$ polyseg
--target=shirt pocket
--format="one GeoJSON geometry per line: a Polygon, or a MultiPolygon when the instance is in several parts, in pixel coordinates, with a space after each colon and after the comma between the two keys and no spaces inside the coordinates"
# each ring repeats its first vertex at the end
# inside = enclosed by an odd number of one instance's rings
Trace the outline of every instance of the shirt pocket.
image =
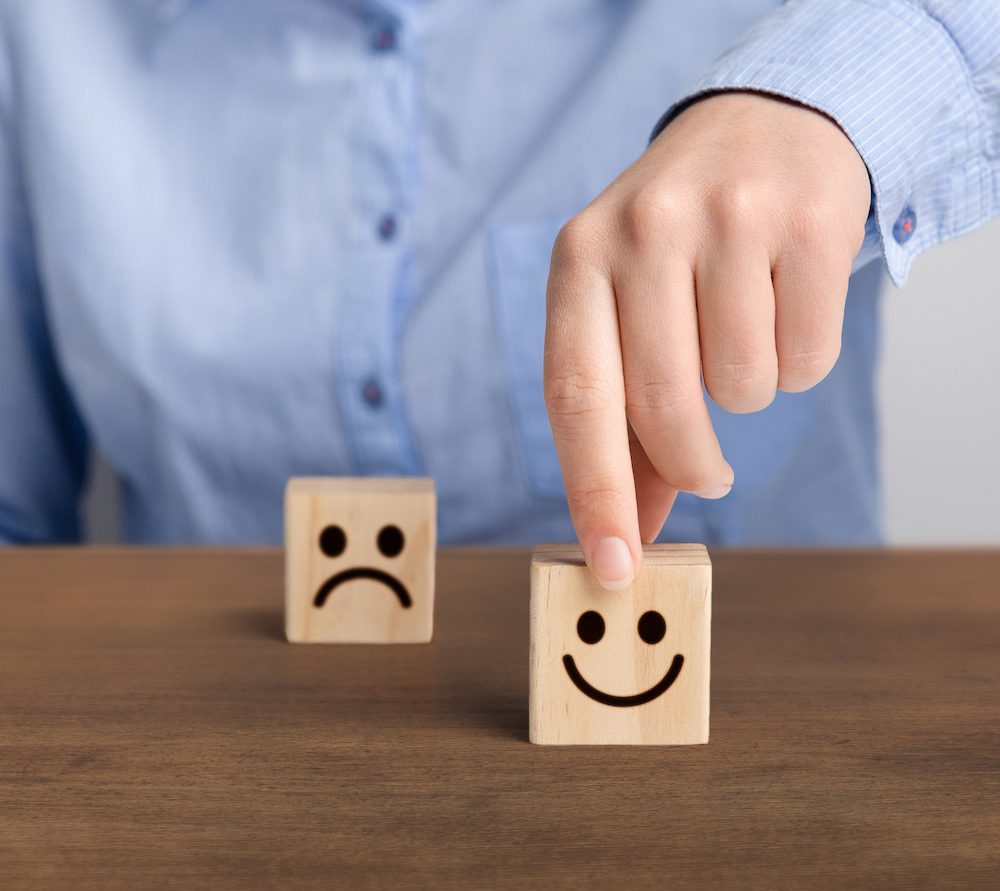
{"type": "Polygon", "coordinates": [[[544,402],[543,387],[543,359],[546,285],[552,247],[560,228],[570,214],[558,217],[496,224],[487,233],[487,258],[489,285],[515,432],[521,448],[522,467],[532,495],[545,499],[565,500],[562,477],[544,402]]]}

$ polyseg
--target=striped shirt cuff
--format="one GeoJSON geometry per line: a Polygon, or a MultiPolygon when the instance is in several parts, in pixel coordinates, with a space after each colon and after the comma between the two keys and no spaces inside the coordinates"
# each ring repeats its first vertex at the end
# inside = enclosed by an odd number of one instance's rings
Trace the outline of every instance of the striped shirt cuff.
{"type": "Polygon", "coordinates": [[[985,45],[997,38],[992,2],[955,4],[954,20],[944,24],[916,4],[902,0],[792,0],[757,24],[673,105],[654,127],[653,138],[686,106],[707,93],[731,90],[753,90],[781,96],[819,110],[835,120],[854,144],[868,168],[873,187],[873,210],[855,268],[878,255],[879,247],[895,284],[903,284],[913,259],[926,248],[978,226],[991,216],[996,183],[989,159],[989,134],[965,50],[970,42],[985,45]],[[956,43],[956,34],[967,36],[965,48],[956,43]]]}

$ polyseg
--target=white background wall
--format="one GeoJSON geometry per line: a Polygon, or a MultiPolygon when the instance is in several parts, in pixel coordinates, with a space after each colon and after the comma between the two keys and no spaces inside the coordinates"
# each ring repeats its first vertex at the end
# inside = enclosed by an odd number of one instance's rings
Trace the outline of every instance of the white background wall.
{"type": "Polygon", "coordinates": [[[892,544],[962,543],[1000,544],[1000,284],[1000,219],[986,227],[918,257],[904,289],[888,289],[883,304],[883,353],[880,381],[883,438],[880,458],[885,486],[886,530],[892,544]]]}
{"type": "MultiPolygon", "coordinates": [[[[989,226],[919,257],[903,290],[888,287],[883,304],[883,355],[879,382],[883,436],[880,456],[885,487],[886,532],[889,544],[1000,544],[1000,303],[1000,219],[989,226]]],[[[91,541],[113,541],[118,533],[113,481],[106,468],[98,467],[87,511],[91,541]]]]}

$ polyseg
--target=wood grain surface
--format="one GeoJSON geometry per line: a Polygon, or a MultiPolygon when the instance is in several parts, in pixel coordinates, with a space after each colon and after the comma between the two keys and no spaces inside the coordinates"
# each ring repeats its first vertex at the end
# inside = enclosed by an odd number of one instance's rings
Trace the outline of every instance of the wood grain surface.
{"type": "Polygon", "coordinates": [[[282,640],[282,559],[276,551],[12,550],[0,553],[0,887],[373,887],[945,887],[996,886],[1000,867],[1000,552],[826,553],[713,553],[712,741],[706,746],[675,748],[550,748],[527,743],[528,553],[447,550],[439,555],[436,639],[424,646],[293,646],[282,640]]]}

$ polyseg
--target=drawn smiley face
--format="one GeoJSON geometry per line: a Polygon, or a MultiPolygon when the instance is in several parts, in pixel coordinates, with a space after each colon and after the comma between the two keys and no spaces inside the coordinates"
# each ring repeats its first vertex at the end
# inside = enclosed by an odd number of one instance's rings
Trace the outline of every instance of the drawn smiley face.
{"type": "Polygon", "coordinates": [[[602,588],[589,568],[578,545],[552,544],[533,548],[531,576],[529,679],[529,740],[541,745],[681,745],[705,743],[708,738],[711,637],[711,564],[703,545],[644,545],[642,570],[626,590],[611,593],[602,588]]]}
{"type": "MultiPolygon", "coordinates": [[[[644,691],[629,695],[615,695],[600,690],[585,679],[578,668],[572,655],[566,653],[562,658],[566,673],[577,688],[592,700],[614,707],[632,707],[649,703],[663,694],[674,684],[683,669],[684,657],[680,654],[674,655],[667,671],[657,683],[644,691]]],[[[651,646],[659,643],[664,639],[667,629],[666,621],[660,612],[650,609],[640,617],[637,627],[637,634],[642,641],[651,646]]],[[[606,628],[603,616],[595,610],[588,610],[579,616],[577,623],[577,634],[581,641],[590,646],[598,644],[604,636],[606,628]]]]}
{"type": "MultiPolygon", "coordinates": [[[[382,584],[394,594],[403,608],[408,609],[412,607],[412,597],[403,583],[391,573],[375,567],[365,566],[355,566],[341,571],[328,578],[318,589],[313,599],[314,606],[321,609],[329,596],[341,585],[360,579],[368,579],[382,584]]],[[[324,527],[318,537],[318,548],[327,558],[338,558],[344,554],[348,546],[347,536],[341,525],[331,524],[324,527]]],[[[404,534],[398,526],[390,524],[382,527],[376,538],[377,549],[385,558],[394,559],[403,552],[406,542],[404,534]]]]}

